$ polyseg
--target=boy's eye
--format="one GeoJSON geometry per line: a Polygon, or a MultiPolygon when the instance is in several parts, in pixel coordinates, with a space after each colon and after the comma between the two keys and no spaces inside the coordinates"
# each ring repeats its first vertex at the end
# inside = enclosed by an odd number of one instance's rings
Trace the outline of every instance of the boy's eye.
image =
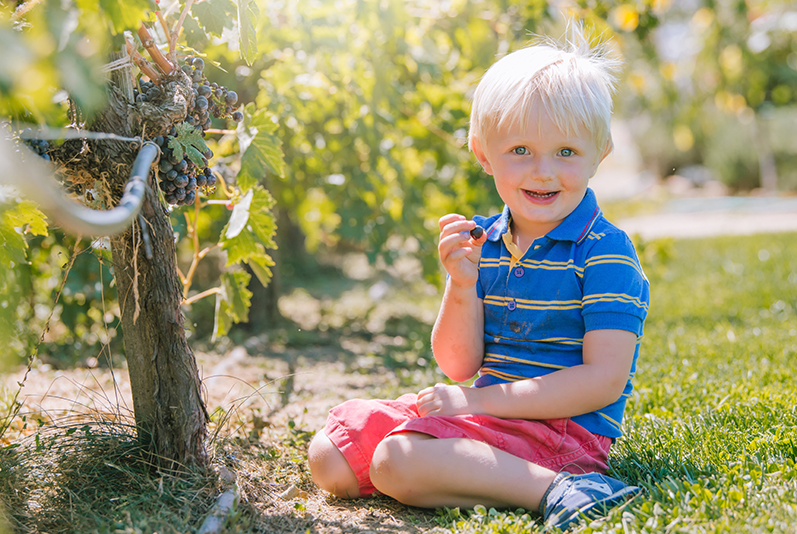
{"type": "Polygon", "coordinates": [[[573,150],[568,148],[565,148],[560,150],[560,155],[566,157],[572,156],[574,154],[573,150]]]}
{"type": "Polygon", "coordinates": [[[517,147],[513,149],[513,152],[518,155],[526,155],[528,154],[528,150],[524,147],[517,147]]]}

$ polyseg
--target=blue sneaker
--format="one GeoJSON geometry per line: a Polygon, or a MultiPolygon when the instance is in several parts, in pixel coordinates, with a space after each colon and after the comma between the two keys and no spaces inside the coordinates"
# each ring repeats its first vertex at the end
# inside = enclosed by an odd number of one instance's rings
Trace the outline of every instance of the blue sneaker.
{"type": "Polygon", "coordinates": [[[557,477],[543,500],[541,506],[546,528],[557,527],[564,530],[581,517],[594,518],[606,514],[611,508],[636,495],[642,491],[639,487],[626,485],[620,481],[599,473],[588,473],[579,475],[561,474],[557,477]]]}

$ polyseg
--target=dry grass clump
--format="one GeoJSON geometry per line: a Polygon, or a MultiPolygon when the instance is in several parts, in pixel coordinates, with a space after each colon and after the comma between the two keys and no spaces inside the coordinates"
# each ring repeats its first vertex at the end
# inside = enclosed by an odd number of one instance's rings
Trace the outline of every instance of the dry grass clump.
{"type": "Polygon", "coordinates": [[[17,532],[186,532],[186,526],[200,521],[218,493],[218,482],[214,476],[185,469],[167,472],[157,467],[156,457],[141,446],[131,425],[118,422],[105,422],[98,418],[89,420],[82,414],[63,418],[52,424],[42,422],[40,428],[13,448],[6,448],[0,462],[4,497],[10,510],[9,518],[17,532]]]}

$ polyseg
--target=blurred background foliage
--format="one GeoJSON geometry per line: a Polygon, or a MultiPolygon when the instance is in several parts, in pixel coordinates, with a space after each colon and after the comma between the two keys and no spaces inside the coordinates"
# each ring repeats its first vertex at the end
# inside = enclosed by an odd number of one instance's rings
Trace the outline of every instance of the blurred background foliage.
{"type": "MultiPolygon", "coordinates": [[[[490,214],[502,208],[489,176],[483,174],[465,146],[470,97],[476,83],[495,58],[527,44],[534,34],[562,34],[564,14],[588,20],[594,34],[612,39],[625,64],[615,115],[630,126],[646,170],[661,179],[687,166],[702,165],[734,191],[797,191],[797,9],[790,0],[589,0],[548,2],[537,0],[256,0],[249,8],[257,12],[258,53],[239,60],[237,35],[210,37],[190,18],[184,27],[187,45],[208,55],[208,77],[239,92],[239,101],[274,112],[286,162],[284,177],[267,174],[261,179],[275,199],[278,224],[275,277],[268,289],[252,278],[253,304],[246,335],[263,331],[281,321],[277,299],[299,285],[317,293],[330,290],[340,272],[334,258],[349,254],[365,255],[370,265],[385,270],[407,261],[417,262],[416,276],[438,285],[441,279],[436,250],[438,217],[448,212],[490,214]]],[[[103,104],[100,66],[109,60],[103,53],[119,46],[122,27],[109,26],[98,10],[122,10],[132,21],[141,20],[152,5],[148,0],[0,2],[0,115],[55,127],[66,123],[67,94],[89,112],[103,104]],[[13,15],[18,5],[36,4],[24,18],[13,15]]],[[[66,263],[75,252],[75,240],[56,232],[29,238],[28,263],[6,263],[0,321],[16,333],[15,352],[29,352],[53,312],[47,336],[53,361],[97,357],[103,345],[113,352],[119,312],[105,254],[83,240],[57,304],[55,300],[66,263]]],[[[203,340],[212,329],[213,303],[206,298],[186,310],[195,340],[203,340]]],[[[209,140],[221,170],[238,150],[236,136],[225,134],[209,140]]],[[[222,205],[203,212],[199,227],[207,239],[229,218],[222,205]]],[[[197,292],[224,268],[224,254],[213,255],[196,277],[197,292]]],[[[208,0],[223,10],[235,10],[232,0],[208,0]]],[[[173,219],[178,235],[185,235],[184,221],[173,219]]],[[[182,257],[191,254],[185,246],[177,248],[182,257]]]]}

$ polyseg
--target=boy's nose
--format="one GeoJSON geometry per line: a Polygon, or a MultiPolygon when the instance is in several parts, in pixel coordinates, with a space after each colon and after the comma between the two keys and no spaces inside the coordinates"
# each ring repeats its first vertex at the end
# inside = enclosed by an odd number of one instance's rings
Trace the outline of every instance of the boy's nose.
{"type": "Polygon", "coordinates": [[[541,181],[550,181],[553,177],[553,167],[549,159],[544,157],[538,157],[533,160],[531,171],[532,177],[541,181]]]}

